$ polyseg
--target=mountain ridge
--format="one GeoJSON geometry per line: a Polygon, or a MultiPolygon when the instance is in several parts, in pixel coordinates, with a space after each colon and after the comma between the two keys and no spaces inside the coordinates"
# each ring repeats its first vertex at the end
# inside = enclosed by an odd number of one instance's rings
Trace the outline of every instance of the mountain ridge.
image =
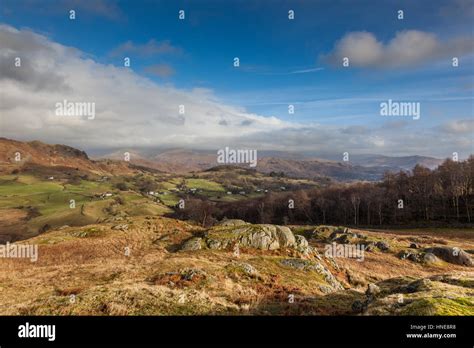
{"type": "MultiPolygon", "coordinates": [[[[257,171],[267,174],[274,173],[283,173],[288,176],[299,178],[318,178],[327,176],[340,181],[363,180],[377,180],[382,178],[383,174],[387,171],[411,170],[417,164],[433,169],[442,163],[442,159],[431,157],[415,155],[411,156],[399,156],[395,157],[380,155],[352,155],[350,161],[346,162],[300,154],[292,158],[292,154],[288,152],[261,151],[256,167],[257,171]]],[[[137,155],[131,157],[131,162],[147,166],[164,171],[179,173],[187,173],[206,170],[219,165],[216,160],[216,154],[210,151],[199,151],[175,148],[168,150],[159,150],[157,154],[151,154],[149,149],[147,154],[138,150],[129,151],[137,155]]],[[[115,152],[103,155],[97,158],[106,158],[119,159],[125,150],[115,152]]],[[[238,167],[248,167],[244,163],[238,167]]]]}
{"type": "Polygon", "coordinates": [[[99,175],[129,174],[136,170],[129,163],[116,161],[111,161],[106,159],[98,160],[90,159],[86,152],[67,145],[57,144],[47,144],[38,140],[25,142],[9,139],[2,137],[0,140],[0,172],[25,171],[44,171],[46,175],[50,175],[54,172],[66,172],[72,170],[99,175]]]}
{"type": "MultiPolygon", "coordinates": [[[[168,150],[160,150],[155,154],[152,150],[145,151],[136,149],[128,150],[118,150],[103,155],[90,157],[85,151],[66,145],[56,144],[49,144],[39,141],[24,142],[0,137],[0,161],[3,171],[14,170],[20,164],[24,169],[33,165],[47,167],[61,167],[74,168],[97,174],[130,173],[138,168],[148,168],[164,172],[182,174],[203,171],[219,165],[216,154],[210,151],[173,148],[168,150]],[[124,160],[127,152],[130,158],[129,162],[124,160]]],[[[267,152],[273,156],[266,156],[263,150],[263,156],[259,158],[256,169],[261,173],[283,175],[296,178],[305,178],[310,179],[327,177],[339,181],[346,181],[363,180],[372,181],[381,179],[386,171],[410,170],[417,164],[433,169],[442,163],[441,159],[418,155],[394,157],[379,155],[351,155],[349,162],[343,162],[329,159],[306,156],[298,156],[293,160],[290,153],[280,152],[267,152]]],[[[239,168],[248,166],[243,164],[238,164],[239,168]]]]}

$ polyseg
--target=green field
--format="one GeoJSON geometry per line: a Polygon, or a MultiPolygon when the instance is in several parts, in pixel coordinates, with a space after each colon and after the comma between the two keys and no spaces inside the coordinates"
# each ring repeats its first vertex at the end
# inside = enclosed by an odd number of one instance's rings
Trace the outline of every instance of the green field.
{"type": "Polygon", "coordinates": [[[218,183],[209,180],[203,179],[199,179],[189,178],[191,179],[186,179],[186,185],[189,189],[194,188],[198,190],[217,192],[224,192],[225,190],[223,186],[218,183]]]}
{"type": "Polygon", "coordinates": [[[9,175],[0,177],[0,233],[11,234],[17,231],[9,231],[9,228],[19,230],[18,226],[26,227],[26,232],[30,235],[44,229],[59,227],[66,225],[79,226],[98,222],[115,215],[129,216],[142,215],[162,215],[171,211],[168,208],[134,191],[120,191],[112,188],[112,183],[81,180],[79,184],[69,184],[64,181],[56,180],[42,180],[28,175],[9,175]],[[23,211],[27,217],[12,222],[8,215],[12,212],[23,211]],[[111,197],[99,197],[105,193],[112,193],[111,197]],[[75,207],[70,207],[71,199],[75,201],[75,207]]]}
{"type": "Polygon", "coordinates": [[[65,225],[80,226],[99,222],[118,216],[122,217],[144,215],[163,215],[171,212],[181,199],[195,198],[200,199],[208,199],[215,202],[231,202],[256,198],[264,196],[264,190],[277,191],[284,185],[288,187],[311,184],[305,180],[283,179],[276,180],[262,174],[248,173],[207,172],[198,177],[194,174],[189,176],[149,173],[144,172],[133,176],[114,176],[104,180],[86,180],[75,177],[49,179],[24,174],[0,176],[0,235],[25,234],[30,236],[52,228],[57,228],[65,225]],[[71,200],[75,200],[75,207],[70,207],[71,200]],[[240,191],[246,191],[244,195],[239,194],[240,191]],[[112,196],[103,196],[108,192],[112,196]],[[234,194],[227,194],[230,190],[234,194]],[[154,191],[153,195],[147,192],[154,191]]]}

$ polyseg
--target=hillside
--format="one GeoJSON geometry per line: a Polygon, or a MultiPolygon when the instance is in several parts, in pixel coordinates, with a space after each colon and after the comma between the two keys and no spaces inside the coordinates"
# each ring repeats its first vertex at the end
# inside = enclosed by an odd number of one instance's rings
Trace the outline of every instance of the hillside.
{"type": "Polygon", "coordinates": [[[376,180],[381,172],[380,167],[364,167],[324,160],[276,158],[262,158],[256,169],[242,166],[222,165],[189,173],[183,169],[186,162],[194,168],[205,166],[212,156],[206,152],[166,151],[154,156],[163,162],[152,162],[141,157],[139,152],[131,151],[131,163],[120,159],[121,152],[115,153],[116,159],[91,160],[85,152],[63,145],[49,145],[36,141],[27,143],[1,138],[0,146],[0,241],[14,241],[24,239],[64,225],[79,226],[95,223],[120,214],[136,216],[148,211],[154,211],[181,219],[197,220],[202,224],[210,224],[225,217],[240,218],[254,222],[288,223],[325,222],[329,219],[335,224],[360,223],[374,224],[425,223],[429,214],[433,223],[446,224],[454,221],[471,223],[469,196],[473,161],[443,164],[439,172],[431,173],[420,167],[416,176],[408,179],[404,175],[396,175],[381,186],[361,183],[334,185],[327,178],[343,181],[376,180]],[[414,187],[429,174],[433,177],[430,183],[441,182],[444,190],[435,189],[436,199],[444,204],[432,204],[426,200],[425,192],[412,189],[406,190],[406,183],[414,187]],[[402,195],[414,203],[398,213],[389,207],[402,195]],[[287,209],[289,200],[297,203],[292,211],[287,209]],[[176,158],[173,168],[165,166],[176,158]],[[178,209],[178,203],[184,201],[187,205],[178,209]],[[193,162],[186,159],[190,156],[196,156],[193,162]],[[457,201],[453,194],[461,191],[457,201]],[[359,206],[354,210],[353,204],[358,202],[359,206]]]}
{"type": "Polygon", "coordinates": [[[153,213],[160,215],[172,213],[180,199],[199,204],[200,200],[207,200],[214,203],[233,202],[262,197],[269,192],[282,192],[282,187],[286,191],[317,187],[317,183],[313,181],[284,178],[273,178],[257,172],[233,167],[223,168],[216,167],[209,171],[186,176],[168,174],[146,170],[135,170],[133,174],[100,176],[62,166],[34,166],[30,164],[17,173],[0,175],[0,242],[21,240],[64,225],[73,226],[81,226],[126,216],[135,216],[153,213]]]}
{"type": "Polygon", "coordinates": [[[327,161],[311,159],[300,160],[296,160],[277,158],[264,158],[258,161],[257,169],[263,173],[282,172],[291,177],[308,178],[322,178],[327,177],[339,181],[367,180],[371,181],[380,179],[387,168],[375,167],[365,167],[333,161],[327,161]]]}
{"type": "Polygon", "coordinates": [[[207,199],[213,202],[234,202],[245,199],[262,197],[266,192],[298,189],[316,187],[317,182],[285,178],[274,178],[254,171],[236,167],[218,168],[210,171],[193,174],[166,173],[135,163],[109,159],[91,160],[85,152],[63,145],[50,145],[35,141],[26,143],[1,138],[0,143],[1,150],[0,173],[0,242],[15,241],[25,239],[65,225],[72,226],[83,226],[123,216],[136,216],[153,213],[160,215],[172,213],[180,199],[207,199]],[[20,153],[19,161],[15,161],[15,156],[20,153]]]}
{"type": "Polygon", "coordinates": [[[25,172],[31,172],[39,174],[43,170],[45,176],[52,175],[56,172],[60,173],[77,171],[78,172],[98,175],[117,174],[130,174],[136,171],[129,164],[123,161],[115,161],[105,160],[97,161],[91,160],[85,152],[66,145],[50,145],[38,141],[22,142],[4,138],[0,138],[0,173],[9,173],[14,170],[25,172]]]}
{"type": "MultiPolygon", "coordinates": [[[[30,246],[38,248],[37,261],[5,256],[5,248],[0,256],[0,315],[213,315],[220,314],[253,315],[474,315],[472,292],[474,280],[474,232],[473,228],[431,228],[420,230],[384,230],[381,222],[378,229],[350,228],[321,225],[321,220],[338,214],[352,222],[353,205],[358,197],[367,198],[376,185],[368,183],[330,185],[325,177],[332,175],[351,180],[356,170],[369,170],[333,162],[305,159],[263,158],[261,165],[268,174],[251,168],[223,165],[191,173],[170,173],[110,159],[92,160],[84,152],[62,145],[49,145],[38,142],[25,143],[1,139],[2,155],[0,165],[0,246],[8,249],[30,246]],[[327,247],[334,245],[345,247],[343,255],[327,255],[327,247]],[[339,197],[346,203],[331,207],[327,204],[339,197]],[[309,172],[318,172],[317,178],[298,178],[309,172]],[[294,199],[297,207],[289,209],[289,198],[294,199]],[[295,175],[281,175],[276,169],[282,169],[295,175]],[[230,219],[231,215],[246,216],[244,220],[230,219]],[[360,254],[351,254],[348,249],[357,247],[360,254]],[[21,161],[14,161],[15,152],[21,153],[21,161]]],[[[466,173],[473,163],[445,163],[453,172],[466,173]]],[[[173,155],[183,161],[189,153],[180,157],[180,150],[173,155]]],[[[199,157],[193,165],[202,166],[203,157],[199,157]]],[[[424,178],[434,174],[426,170],[421,172],[424,178]]],[[[159,158],[170,160],[174,157],[169,153],[159,158]]]]}
{"type": "Polygon", "coordinates": [[[439,258],[428,252],[436,248],[457,247],[472,251],[474,247],[473,230],[466,231],[461,239],[456,231],[440,234],[435,231],[398,235],[393,233],[343,229],[325,226],[309,226],[291,229],[270,225],[251,225],[232,219],[207,230],[180,221],[154,216],[144,216],[81,227],[63,227],[22,242],[22,245],[38,245],[38,258],[36,262],[25,259],[0,259],[0,315],[293,315],[474,315],[473,295],[474,277],[472,266],[457,264],[461,259],[439,258]],[[363,263],[354,258],[328,257],[325,253],[325,245],[332,240],[342,244],[344,238],[357,238],[372,246],[365,253],[363,263]]]}

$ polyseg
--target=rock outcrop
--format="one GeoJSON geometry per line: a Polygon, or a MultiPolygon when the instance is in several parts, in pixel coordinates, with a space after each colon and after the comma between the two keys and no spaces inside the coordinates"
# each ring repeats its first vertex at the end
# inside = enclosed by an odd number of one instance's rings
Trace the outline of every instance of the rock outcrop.
{"type": "Polygon", "coordinates": [[[263,250],[276,250],[288,248],[294,249],[306,255],[311,253],[312,249],[305,237],[300,235],[295,236],[291,230],[286,226],[282,226],[266,224],[254,225],[246,223],[241,220],[227,220],[222,223],[212,228],[205,232],[202,238],[193,238],[185,242],[182,247],[182,250],[198,250],[202,248],[217,249],[228,249],[237,245],[241,247],[263,250]]]}
{"type": "Polygon", "coordinates": [[[441,247],[434,247],[425,249],[425,252],[433,254],[444,261],[449,263],[471,267],[474,266],[474,262],[472,258],[468,253],[463,250],[459,248],[453,247],[443,246],[441,247]]]}
{"type": "Polygon", "coordinates": [[[279,262],[284,266],[294,268],[303,271],[314,271],[323,276],[325,281],[330,285],[331,289],[322,292],[329,292],[341,290],[344,290],[344,288],[341,284],[333,275],[328,268],[323,265],[322,263],[303,259],[284,259],[279,262]]]}

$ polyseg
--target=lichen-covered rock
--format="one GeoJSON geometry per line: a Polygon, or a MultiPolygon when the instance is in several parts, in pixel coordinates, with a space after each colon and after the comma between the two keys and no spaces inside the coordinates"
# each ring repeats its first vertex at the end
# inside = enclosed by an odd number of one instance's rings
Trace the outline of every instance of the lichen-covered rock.
{"type": "Polygon", "coordinates": [[[344,234],[338,237],[339,238],[334,239],[334,242],[341,244],[356,244],[358,240],[357,235],[348,234],[344,234]]]}
{"type": "Polygon", "coordinates": [[[128,224],[118,224],[120,225],[116,225],[111,228],[114,230],[119,230],[124,231],[128,230],[129,227],[128,224]]]}
{"type": "Polygon", "coordinates": [[[342,235],[343,232],[337,231],[335,231],[331,233],[328,238],[329,241],[333,241],[337,239],[341,235],[342,235]]]}
{"type": "Polygon", "coordinates": [[[434,247],[425,249],[425,252],[433,254],[439,258],[449,263],[466,266],[470,267],[474,266],[474,262],[469,254],[463,250],[459,248],[453,247],[443,246],[441,247],[434,247]]]}
{"type": "Polygon", "coordinates": [[[206,243],[209,249],[225,249],[229,246],[231,242],[230,240],[220,239],[216,239],[208,238],[207,240],[206,238],[206,243]]]}
{"type": "Polygon", "coordinates": [[[425,253],[422,258],[422,261],[427,264],[435,264],[440,262],[440,259],[435,255],[432,253],[425,253]]]}
{"type": "Polygon", "coordinates": [[[182,270],[180,273],[183,280],[191,281],[198,277],[201,278],[205,278],[207,273],[199,269],[189,268],[186,269],[182,270]]]}
{"type": "Polygon", "coordinates": [[[380,241],[376,243],[376,246],[379,250],[384,251],[384,252],[389,250],[390,248],[390,246],[388,242],[384,241],[380,241]]]}
{"type": "Polygon", "coordinates": [[[306,255],[310,253],[312,249],[308,244],[307,240],[302,236],[295,236],[291,230],[287,226],[282,226],[266,224],[261,224],[255,225],[244,223],[239,223],[235,224],[233,220],[227,220],[226,224],[213,227],[206,232],[203,237],[203,244],[212,249],[226,249],[237,244],[242,247],[247,248],[251,248],[263,250],[275,250],[287,248],[292,248],[297,250],[306,255]]]}
{"type": "Polygon", "coordinates": [[[182,250],[200,250],[202,247],[202,238],[200,238],[194,237],[196,238],[192,238],[185,242],[182,247],[182,250]]]}
{"type": "Polygon", "coordinates": [[[367,288],[366,293],[365,291],[366,296],[372,296],[374,297],[378,295],[381,291],[380,287],[373,283],[369,283],[367,288]]]}
{"type": "Polygon", "coordinates": [[[405,291],[408,293],[412,293],[417,292],[430,290],[432,288],[432,284],[431,280],[423,278],[412,282],[405,287],[405,291]]]}
{"type": "Polygon", "coordinates": [[[325,285],[319,285],[318,287],[320,291],[324,294],[329,294],[334,292],[333,288],[329,286],[325,285]]]}
{"type": "Polygon", "coordinates": [[[248,223],[242,220],[238,219],[229,219],[221,221],[216,225],[220,226],[235,226],[248,225],[248,223]]]}
{"type": "Polygon", "coordinates": [[[327,268],[321,263],[313,261],[302,259],[284,259],[279,262],[284,266],[294,268],[303,271],[308,271],[312,270],[315,271],[324,277],[325,281],[332,287],[334,291],[343,290],[345,289],[341,284],[327,268]]]}
{"type": "Polygon", "coordinates": [[[257,275],[258,275],[258,271],[251,265],[247,263],[239,263],[237,266],[241,268],[246,275],[253,277],[257,275]]]}
{"type": "Polygon", "coordinates": [[[474,278],[471,276],[456,275],[446,274],[440,274],[432,276],[429,279],[432,281],[437,281],[443,283],[452,285],[457,286],[461,286],[465,288],[472,289],[474,289],[474,278]]]}
{"type": "Polygon", "coordinates": [[[244,234],[239,238],[239,242],[241,246],[265,250],[275,250],[280,248],[280,244],[276,232],[276,227],[269,225],[264,225],[258,229],[244,234]]]}
{"type": "Polygon", "coordinates": [[[429,278],[412,279],[408,278],[394,278],[376,283],[383,291],[371,301],[360,302],[356,306],[357,312],[366,315],[456,315],[470,316],[474,315],[474,301],[471,294],[474,283],[472,276],[435,275],[429,278]]]}
{"type": "Polygon", "coordinates": [[[280,261],[282,265],[300,270],[308,270],[312,268],[313,264],[309,260],[301,259],[284,259],[280,261]]]}
{"type": "Polygon", "coordinates": [[[402,250],[398,255],[399,258],[403,260],[404,259],[408,258],[409,254],[410,256],[411,254],[410,252],[406,250],[402,250]]]}
{"type": "Polygon", "coordinates": [[[321,225],[319,226],[318,226],[312,231],[310,239],[322,241],[326,242],[330,242],[332,238],[335,238],[343,233],[344,233],[344,228],[342,228],[331,226],[327,226],[321,225]]]}
{"type": "Polygon", "coordinates": [[[307,248],[309,246],[308,242],[305,237],[300,235],[296,235],[295,237],[295,241],[296,247],[303,248],[307,248]]]}
{"type": "Polygon", "coordinates": [[[276,228],[276,232],[280,247],[292,247],[295,245],[296,241],[295,235],[292,232],[288,227],[284,226],[275,226],[276,228]]]}
{"type": "Polygon", "coordinates": [[[398,255],[400,259],[407,259],[414,262],[421,262],[422,258],[421,255],[415,252],[406,250],[402,250],[398,255]]]}

